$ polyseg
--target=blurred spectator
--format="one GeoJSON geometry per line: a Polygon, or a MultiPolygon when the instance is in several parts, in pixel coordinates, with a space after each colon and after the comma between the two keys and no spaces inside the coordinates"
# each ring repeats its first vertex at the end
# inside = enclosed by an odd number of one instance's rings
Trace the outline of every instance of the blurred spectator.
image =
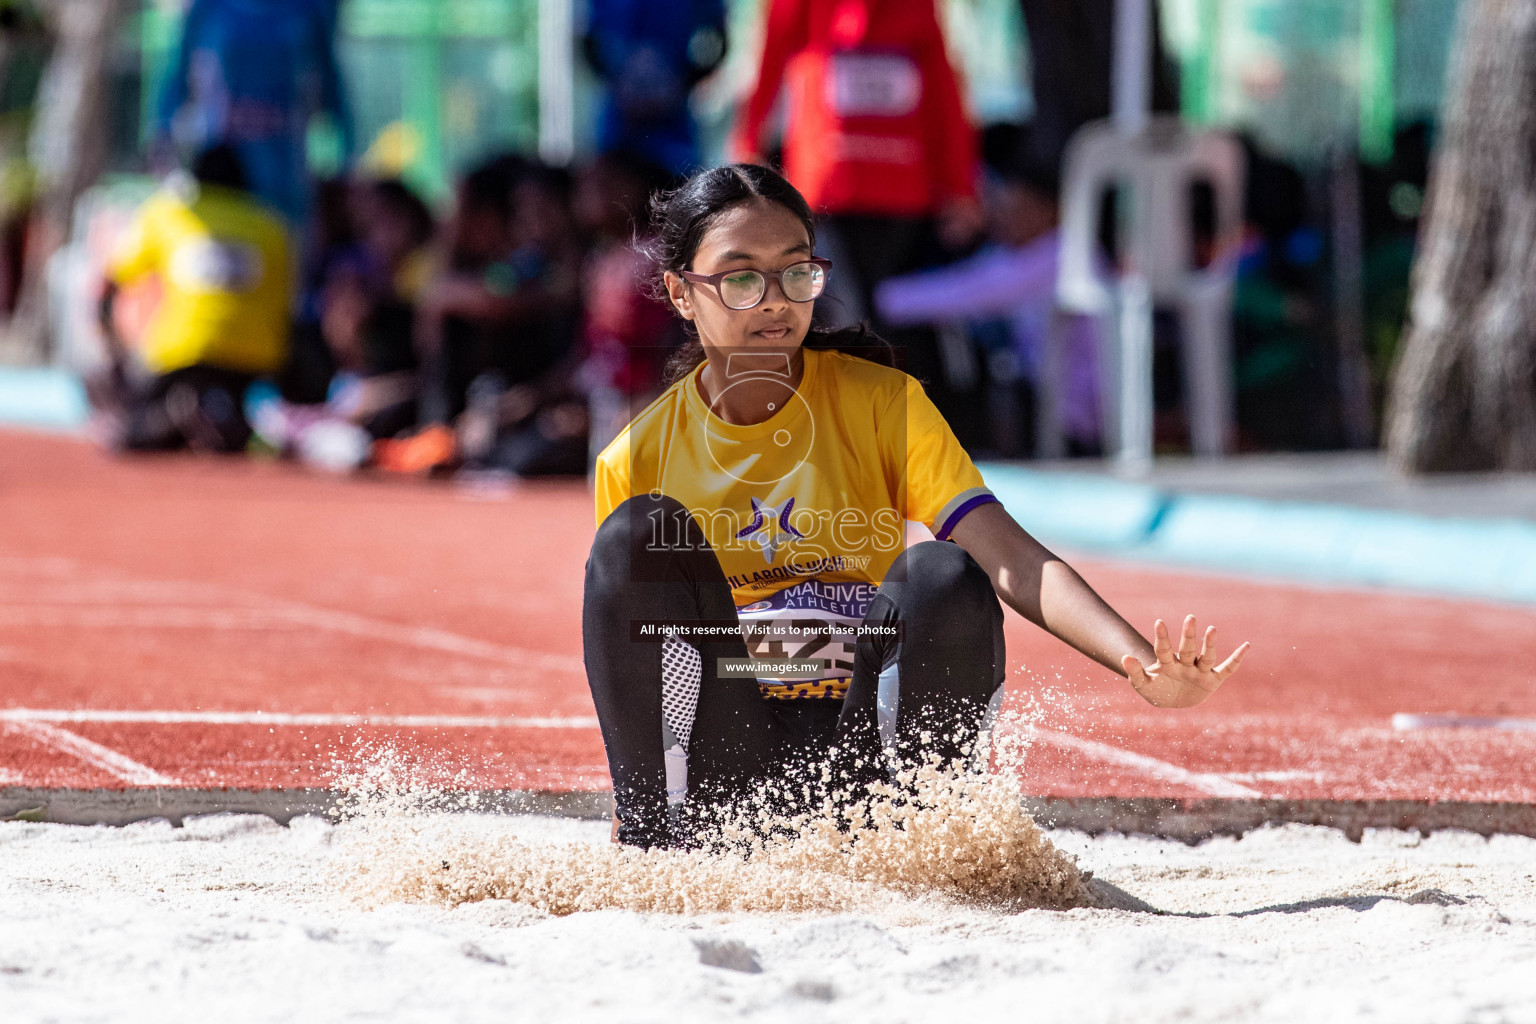
{"type": "Polygon", "coordinates": [[[91,383],[92,400],[107,417],[111,444],[129,450],[169,450],[188,446],[213,451],[243,451],[250,434],[242,409],[245,391],[255,377],[280,370],[286,360],[292,291],[289,241],[283,223],[248,192],[239,158],[230,146],[217,146],[203,153],[194,164],[192,179],[179,178],[155,194],[137,213],[109,266],[101,310],[111,357],[107,378],[91,383]],[[119,287],[154,278],[163,292],[148,325],[142,351],[129,353],[114,326],[112,310],[119,287]]]}
{"type": "Polygon", "coordinates": [[[603,152],[626,150],[678,174],[692,172],[700,163],[696,126],[688,103],[693,87],[720,64],[727,52],[724,0],[687,0],[661,5],[641,0],[590,0],[583,46],[589,65],[606,87],[598,128],[598,148],[603,152]]]}
{"type": "Polygon", "coordinates": [[[511,263],[520,276],[500,313],[506,334],[488,373],[482,373],[471,386],[472,406],[462,419],[458,433],[462,458],[467,467],[509,472],[519,476],[584,475],[586,468],[587,412],[585,402],[574,387],[573,376],[577,368],[583,250],[572,208],[573,182],[567,171],[534,165],[514,188],[514,248],[511,263]]]}
{"type": "Polygon", "coordinates": [[[896,219],[920,218],[954,206],[969,206],[974,195],[975,145],[932,3],[925,0],[840,0],[824,4],[801,0],[770,0],[758,81],[743,110],[732,143],[740,158],[761,157],[768,117],[787,78],[792,86],[784,142],[786,168],[813,207],[834,214],[861,214],[896,219]]]}
{"type": "MultiPolygon", "coordinates": [[[[730,146],[735,159],[762,162],[767,146],[768,121],[782,88],[787,94],[783,143],[785,174],[827,220],[819,244],[836,266],[829,280],[829,296],[843,304],[843,320],[858,321],[873,313],[872,292],[881,280],[928,265],[942,248],[958,249],[972,240],[982,226],[975,194],[976,144],[931,0],[769,0],[759,78],[740,115],[730,146]]],[[[907,371],[928,383],[930,394],[964,441],[969,432],[964,400],[949,392],[937,340],[931,331],[896,331],[876,320],[876,326],[896,345],[907,371]]]]}
{"type": "MultiPolygon", "coordinates": [[[[1251,139],[1243,138],[1246,155],[1245,235],[1235,283],[1233,306],[1233,353],[1240,446],[1263,449],[1313,449],[1336,444],[1340,436],[1336,403],[1325,399],[1336,392],[1331,370],[1337,360],[1330,350],[1324,319],[1327,311],[1326,236],[1310,222],[1307,181],[1295,167],[1262,151],[1251,139]]],[[[1178,388],[1171,371],[1165,374],[1165,391],[1178,388]]]]}
{"type": "MultiPolygon", "coordinates": [[[[1318,227],[1320,201],[1333,184],[1315,176],[1310,182],[1298,169],[1244,139],[1249,168],[1246,210],[1247,231],[1234,299],[1234,341],[1238,422],[1243,445],[1257,449],[1323,450],[1345,444],[1338,380],[1339,353],[1330,321],[1338,303],[1328,235],[1318,227]]],[[[1362,290],[1365,338],[1375,413],[1379,420],[1385,387],[1407,311],[1409,280],[1419,221],[1426,193],[1429,157],[1429,128],[1421,122],[1404,126],[1395,136],[1393,159],[1380,165],[1363,165],[1352,159],[1346,168],[1332,167],[1326,173],[1358,175],[1362,222],[1362,290]]]]}
{"type": "Polygon", "coordinates": [[[380,468],[393,472],[423,472],[446,466],[457,456],[457,443],[451,425],[465,409],[469,380],[475,374],[472,358],[487,346],[472,336],[483,332],[462,318],[448,322],[455,304],[467,309],[473,301],[484,305],[511,285],[511,269],[498,261],[512,250],[512,193],[515,180],[527,169],[523,161],[492,160],[470,170],[457,184],[452,212],[443,232],[443,265],[437,275],[426,284],[417,304],[413,338],[419,361],[418,421],[423,428],[396,443],[380,441],[374,454],[380,468]]]}
{"type": "Polygon", "coordinates": [[[51,42],[45,17],[35,0],[0,0],[0,318],[14,313],[20,298],[29,224],[36,185],[35,170],[27,156],[27,139],[40,85],[50,53],[51,42]]]}
{"type": "Polygon", "coordinates": [[[333,471],[354,470],[369,457],[374,439],[392,437],[415,426],[417,418],[418,366],[413,340],[414,302],[431,274],[433,217],[425,203],[398,180],[362,181],[340,193],[327,186],[320,194],[343,199],[331,211],[331,226],[324,232],[332,241],[318,263],[324,274],[305,303],[314,307],[300,326],[320,341],[327,371],[319,403],[293,404],[274,393],[255,392],[247,405],[256,432],[274,451],[297,454],[306,464],[333,471]]]}
{"type": "MultiPolygon", "coordinates": [[[[875,302],[882,319],[895,324],[1006,319],[1009,346],[988,353],[987,365],[996,393],[1023,379],[1038,389],[1042,356],[1050,331],[1057,330],[1063,344],[1065,390],[1058,398],[1069,444],[1080,453],[1094,450],[1100,441],[1097,354],[1104,339],[1098,318],[1058,314],[1055,293],[1060,247],[1058,220],[1059,178],[1054,165],[1032,158],[1028,134],[1013,124],[990,126],[982,137],[986,169],[984,194],[990,241],[974,255],[945,267],[887,279],[876,289],[875,302]]],[[[996,438],[993,445],[1006,455],[1022,450],[1019,438],[996,438]]],[[[1029,424],[1008,416],[1023,432],[1029,424]]]]}
{"type": "Polygon", "coordinates": [[[318,181],[308,231],[310,245],[302,254],[302,270],[291,338],[289,362],[278,381],[280,394],[288,402],[304,405],[324,403],[336,365],[321,332],[322,299],[325,286],[335,268],[345,262],[357,259],[358,245],[354,223],[352,182],[344,177],[332,177],[318,181]]]}
{"type": "MultiPolygon", "coordinates": [[[[570,372],[579,310],[579,276],[581,251],[570,209],[571,180],[563,171],[526,164],[519,172],[500,162],[476,169],[460,183],[447,270],[425,288],[417,304],[417,342],[422,361],[421,431],[411,438],[381,444],[376,456],[382,469],[414,473],[462,462],[473,464],[500,460],[499,445],[538,417],[544,400],[570,372]]],[[[585,425],[566,417],[563,444],[579,433],[578,473],[585,464],[585,425]]],[[[529,453],[500,468],[543,473],[542,453],[529,453]]]]}
{"type": "Polygon", "coordinates": [[[590,456],[595,457],[635,414],[662,391],[662,371],[669,352],[681,340],[676,319],[667,307],[645,294],[650,265],[643,252],[650,231],[649,202],[651,194],[671,183],[665,171],[634,155],[618,152],[599,157],[579,175],[575,203],[576,217],[593,240],[583,268],[583,337],[587,356],[580,370],[580,383],[587,396],[591,426],[589,441],[590,456]]]}
{"type": "Polygon", "coordinates": [[[413,341],[416,302],[426,286],[433,268],[429,247],[435,230],[432,214],[423,201],[401,182],[394,179],[357,185],[355,200],[360,239],[354,259],[340,261],[326,280],[321,311],[322,334],[339,373],[330,387],[330,408],[363,427],[373,438],[392,437],[416,424],[418,360],[413,341]]]}
{"type": "Polygon", "coordinates": [[[306,143],[312,115],[329,114],[341,136],[343,152],[351,153],[351,125],[333,48],[338,0],[192,0],[184,19],[176,56],[160,98],[157,128],[165,139],[187,152],[224,142],[234,146],[247,170],[252,190],[296,225],[305,223],[311,202],[306,143]]]}

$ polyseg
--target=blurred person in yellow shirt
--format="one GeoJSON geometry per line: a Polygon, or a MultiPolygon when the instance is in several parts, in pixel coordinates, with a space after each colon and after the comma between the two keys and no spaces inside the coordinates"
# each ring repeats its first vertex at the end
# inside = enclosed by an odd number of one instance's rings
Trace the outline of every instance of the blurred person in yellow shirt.
{"type": "Polygon", "coordinates": [[[241,406],[247,386],[258,377],[279,371],[286,361],[293,286],[290,244],[284,223],[248,192],[240,160],[229,146],[215,146],[197,157],[190,179],[173,180],[143,204],[110,260],[100,314],[112,362],[109,377],[91,390],[108,423],[109,444],[124,450],[173,450],[185,447],[215,451],[243,451],[251,433],[241,406]],[[153,280],[161,295],[145,329],[141,345],[132,351],[116,329],[113,308],[120,289],[153,280]]]}

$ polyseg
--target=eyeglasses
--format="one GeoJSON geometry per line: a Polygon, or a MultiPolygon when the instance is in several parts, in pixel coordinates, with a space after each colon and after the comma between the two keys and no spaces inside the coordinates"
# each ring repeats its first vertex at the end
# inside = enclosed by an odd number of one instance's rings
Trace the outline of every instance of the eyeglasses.
{"type": "Polygon", "coordinates": [[[716,290],[723,304],[730,309],[743,310],[753,308],[760,304],[766,296],[768,279],[776,279],[786,299],[799,303],[812,301],[823,293],[831,261],[819,258],[796,262],[776,272],[769,272],[752,269],[740,269],[713,275],[703,275],[688,271],[680,271],[680,276],[695,283],[710,285],[716,290]]]}

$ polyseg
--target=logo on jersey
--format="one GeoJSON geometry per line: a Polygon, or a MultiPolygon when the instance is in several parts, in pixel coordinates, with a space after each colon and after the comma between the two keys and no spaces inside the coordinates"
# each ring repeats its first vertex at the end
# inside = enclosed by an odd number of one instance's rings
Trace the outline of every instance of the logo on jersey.
{"type": "Polygon", "coordinates": [[[790,524],[790,517],[795,505],[795,497],[790,497],[780,510],[761,502],[755,498],[750,499],[754,516],[750,523],[736,534],[737,539],[747,539],[762,550],[766,562],[771,563],[779,549],[797,539],[803,539],[805,535],[790,524]]]}
{"type": "Polygon", "coordinates": [[[188,291],[241,293],[252,291],[261,282],[264,270],[262,254],[255,246],[240,242],[203,238],[186,242],[176,247],[170,258],[169,275],[177,286],[188,291]]]}

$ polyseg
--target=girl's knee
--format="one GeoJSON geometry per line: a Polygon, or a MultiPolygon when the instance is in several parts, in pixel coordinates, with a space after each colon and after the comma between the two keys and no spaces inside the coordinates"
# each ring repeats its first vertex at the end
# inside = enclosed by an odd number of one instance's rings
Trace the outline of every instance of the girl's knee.
{"type": "Polygon", "coordinates": [[[616,507],[598,527],[592,547],[592,557],[604,560],[626,557],[636,552],[654,551],[680,545],[679,541],[690,537],[698,528],[687,511],[677,500],[665,495],[642,494],[630,497],[616,507]]]}
{"type": "Polygon", "coordinates": [[[887,578],[893,581],[911,585],[926,593],[938,593],[956,595],[993,596],[992,584],[984,569],[960,545],[946,541],[927,541],[915,545],[900,554],[887,578]]]}

